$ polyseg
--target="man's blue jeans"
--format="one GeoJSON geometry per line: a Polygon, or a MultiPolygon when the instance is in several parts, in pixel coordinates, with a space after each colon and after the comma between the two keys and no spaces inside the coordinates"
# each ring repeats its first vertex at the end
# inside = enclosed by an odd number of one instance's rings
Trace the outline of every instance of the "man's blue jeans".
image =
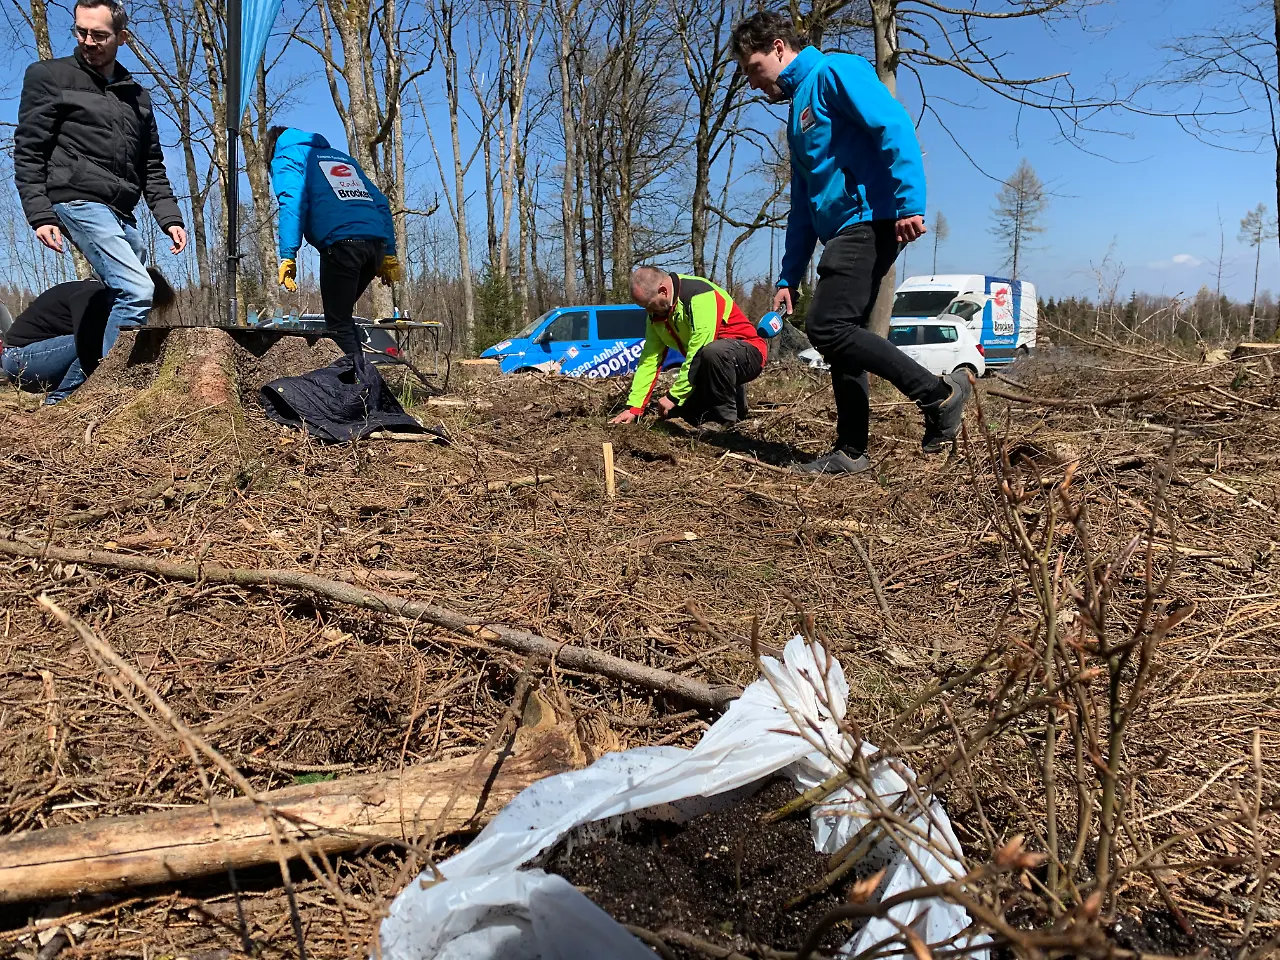
{"type": "Polygon", "coordinates": [[[85,381],[77,354],[74,335],[62,335],[27,345],[5,347],[0,357],[0,366],[8,378],[22,389],[30,391],[49,391],[45,404],[58,403],[85,381]]]}
{"type": "Polygon", "coordinates": [[[154,293],[154,284],[145,270],[146,250],[140,233],[133,222],[122,217],[105,204],[80,200],[54,204],[53,208],[69,238],[80,250],[103,283],[116,293],[105,330],[101,356],[105,357],[118,339],[123,324],[146,324],[154,293]]]}

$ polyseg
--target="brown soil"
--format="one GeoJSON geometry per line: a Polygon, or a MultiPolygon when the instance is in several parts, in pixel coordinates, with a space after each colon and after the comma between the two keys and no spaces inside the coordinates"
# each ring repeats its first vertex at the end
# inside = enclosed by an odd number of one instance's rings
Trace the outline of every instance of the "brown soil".
{"type": "MultiPolygon", "coordinates": [[[[559,848],[551,853],[546,869],[564,877],[620,922],[658,932],[668,927],[717,942],[731,941],[736,948],[746,950],[754,943],[790,950],[800,946],[818,919],[841,901],[844,884],[789,911],[783,905],[818,881],[826,872],[826,856],[815,853],[807,817],[797,817],[771,824],[761,823],[762,816],[794,798],[795,789],[782,779],[771,781],[761,792],[725,809],[705,814],[683,825],[651,821],[615,836],[559,848]]],[[[822,945],[834,949],[851,935],[848,926],[841,926],[822,945]]],[[[677,944],[667,945],[677,957],[698,957],[677,944]]]]}

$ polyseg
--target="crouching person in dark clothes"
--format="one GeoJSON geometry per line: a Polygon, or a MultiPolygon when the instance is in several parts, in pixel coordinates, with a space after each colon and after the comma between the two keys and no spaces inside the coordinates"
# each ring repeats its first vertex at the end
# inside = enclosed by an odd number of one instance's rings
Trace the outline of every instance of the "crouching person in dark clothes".
{"type": "MultiPolygon", "coordinates": [[[[14,321],[6,335],[0,365],[7,379],[21,389],[29,391],[47,391],[45,405],[57,404],[78,387],[94,369],[105,352],[104,341],[118,293],[99,280],[82,280],[59,284],[40,294],[14,321]]],[[[173,302],[176,294],[158,269],[147,267],[146,272],[154,286],[150,312],[165,311],[173,302]]]]}
{"type": "Polygon", "coordinates": [[[355,304],[376,276],[388,285],[400,279],[403,271],[396,256],[395,231],[388,201],[351,156],[332,148],[323,136],[292,128],[271,127],[265,147],[270,158],[272,183],[279,203],[279,283],[291,292],[296,290],[296,257],[304,236],[320,253],[320,285],[325,321],[330,337],[348,356],[361,354],[361,341],[354,322],[355,304]]]}
{"type": "Polygon", "coordinates": [[[648,311],[645,344],[634,376],[627,409],[610,422],[625,425],[641,416],[650,403],[669,350],[679,350],[686,359],[668,392],[654,401],[659,418],[679,417],[693,425],[712,423],[730,425],[747,418],[745,385],[759,376],[767,359],[767,346],[751,322],[723,289],[703,278],[672,273],[644,265],[633,272],[631,282],[633,300],[648,311]]]}

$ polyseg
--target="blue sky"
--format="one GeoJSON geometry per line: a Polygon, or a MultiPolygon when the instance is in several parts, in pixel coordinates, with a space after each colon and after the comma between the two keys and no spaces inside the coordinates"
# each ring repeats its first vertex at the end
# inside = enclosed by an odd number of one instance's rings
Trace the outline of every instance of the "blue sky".
{"type": "MultiPolygon", "coordinates": [[[[1089,266],[1100,262],[1114,242],[1113,259],[1125,267],[1121,290],[1193,294],[1203,283],[1213,287],[1219,240],[1219,211],[1226,231],[1225,290],[1243,300],[1252,293],[1254,252],[1236,241],[1240,219],[1260,201],[1275,209],[1274,159],[1269,153],[1233,152],[1203,144],[1169,119],[1115,113],[1095,121],[1121,135],[1088,134],[1083,150],[1061,143],[1055,123],[1034,111],[1018,112],[989,93],[970,94],[973,83],[939,76],[930,91],[973,102],[973,108],[938,107],[969,153],[990,173],[1006,177],[1025,156],[1054,194],[1043,221],[1045,228],[1028,258],[1025,277],[1037,283],[1043,294],[1089,293],[1097,288],[1089,266]]],[[[1176,36],[1193,34],[1227,12],[1227,5],[1151,0],[1126,0],[1102,9],[1095,20],[1100,32],[1063,31],[1056,39],[1034,24],[1012,26],[997,35],[1011,54],[1004,66],[1009,75],[1033,76],[1069,70],[1078,91],[1088,93],[1110,76],[1139,81],[1159,71],[1167,56],[1160,47],[1176,36]]],[[[947,213],[952,236],[939,250],[939,269],[984,273],[978,262],[1000,262],[995,242],[988,232],[997,185],[979,173],[934,121],[927,117],[921,128],[929,180],[930,208],[947,213]]],[[[1261,286],[1275,288],[1280,264],[1275,243],[1263,247],[1261,286]]],[[[1176,106],[1172,94],[1152,91],[1142,99],[1167,110],[1176,106]]],[[[915,262],[927,272],[925,251],[918,252],[915,262]]],[[[909,272],[919,272],[908,255],[909,272]]]]}
{"type": "MultiPolygon", "coordinates": [[[[1225,291],[1244,300],[1252,291],[1253,252],[1236,241],[1240,218],[1260,201],[1274,208],[1274,160],[1268,153],[1224,151],[1197,141],[1172,120],[1117,113],[1094,121],[1116,133],[1086,135],[1083,149],[1062,142],[1052,119],[1040,113],[1017,109],[952,70],[933,68],[924,73],[929,95],[971,157],[987,172],[980,172],[931,117],[926,117],[919,132],[926,152],[930,209],[946,213],[952,234],[939,250],[939,272],[997,273],[1003,256],[990,232],[997,184],[986,175],[1007,176],[1025,156],[1054,193],[1035,246],[1027,255],[1023,277],[1036,283],[1043,296],[1095,293],[1091,267],[1108,254],[1125,269],[1119,290],[1190,295],[1213,280],[1220,215],[1226,232],[1225,291]]],[[[1124,85],[1152,76],[1164,62],[1163,43],[1204,28],[1226,10],[1199,3],[1126,0],[1097,10],[1088,33],[1070,25],[1052,33],[1037,23],[998,23],[991,28],[992,49],[1008,54],[1000,65],[1013,77],[1069,71],[1078,91],[1090,93],[1112,76],[1124,85]]],[[[296,44],[281,65],[303,81],[281,119],[321,132],[340,145],[344,135],[312,51],[296,44]]],[[[0,121],[14,122],[23,63],[17,58],[0,67],[0,121]]],[[[416,139],[410,162],[429,189],[435,187],[435,168],[425,136],[416,139]]],[[[1275,244],[1264,246],[1261,287],[1280,288],[1280,261],[1275,244]]],[[[768,246],[762,237],[739,268],[739,275],[767,272],[768,246]]],[[[928,237],[907,254],[907,273],[928,272],[933,250],[928,237]]],[[[50,9],[57,52],[70,52],[66,12],[50,9]]],[[[473,224],[483,223],[482,186],[474,183],[470,210],[473,224]]],[[[904,78],[902,97],[913,110],[919,105],[912,81],[904,78]]],[[[1164,109],[1174,106],[1171,93],[1151,93],[1147,101],[1164,109]]],[[[434,107],[437,137],[447,129],[442,109],[434,107]]],[[[293,0],[288,0],[281,23],[298,15],[293,0]]],[[[556,187],[549,182],[542,187],[547,200],[556,187]]],[[[174,153],[170,169],[181,167],[174,153]]]]}

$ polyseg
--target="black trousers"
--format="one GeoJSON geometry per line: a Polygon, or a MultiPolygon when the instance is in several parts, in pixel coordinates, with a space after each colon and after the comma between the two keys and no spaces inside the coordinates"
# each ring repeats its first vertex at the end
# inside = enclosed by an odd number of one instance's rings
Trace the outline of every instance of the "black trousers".
{"type": "Polygon", "coordinates": [[[320,252],[320,285],[325,321],[330,337],[346,355],[361,354],[361,341],[353,319],[355,304],[374,279],[384,257],[385,245],[382,240],[352,239],[337,241],[320,252]]]}
{"type": "Polygon", "coordinates": [[[867,447],[870,414],[868,373],[881,377],[917,403],[928,403],[947,397],[948,391],[941,380],[884,338],[867,330],[882,280],[894,264],[899,251],[894,220],[858,224],[833,238],[826,244],[817,268],[818,281],[804,322],[808,338],[830,366],[837,411],[837,447],[864,453],[867,447]]]}
{"type": "Polygon", "coordinates": [[[761,373],[764,361],[760,351],[754,346],[744,341],[731,339],[714,340],[697,351],[690,362],[689,379],[693,389],[686,399],[671,413],[694,425],[710,421],[731,425],[747,416],[745,384],[757,378],[761,373]]]}

